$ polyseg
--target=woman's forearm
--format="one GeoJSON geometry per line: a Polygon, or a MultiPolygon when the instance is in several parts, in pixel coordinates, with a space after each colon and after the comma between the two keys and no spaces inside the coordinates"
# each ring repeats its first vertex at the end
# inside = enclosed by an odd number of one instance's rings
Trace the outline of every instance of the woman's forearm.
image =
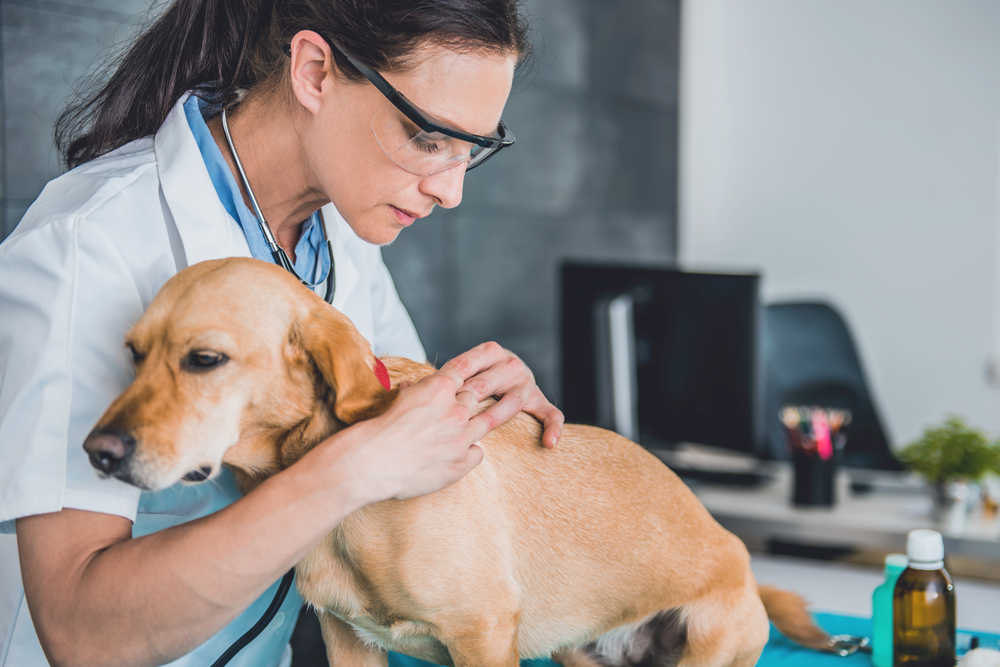
{"type": "MultiPolygon", "coordinates": [[[[26,590],[35,623],[49,658],[56,664],[157,664],[178,658],[204,642],[239,614],[343,518],[365,502],[357,493],[343,445],[356,437],[348,429],[307,455],[299,463],[271,478],[238,501],[212,515],[137,539],[125,539],[79,557],[80,549],[62,541],[53,551],[53,541],[32,527],[32,522],[52,515],[19,520],[18,531],[26,590]],[[65,557],[56,551],[66,549],[65,557]]],[[[62,517],[71,523],[39,530],[87,530],[80,517],[95,513],[76,512],[76,519],[62,517]]]]}

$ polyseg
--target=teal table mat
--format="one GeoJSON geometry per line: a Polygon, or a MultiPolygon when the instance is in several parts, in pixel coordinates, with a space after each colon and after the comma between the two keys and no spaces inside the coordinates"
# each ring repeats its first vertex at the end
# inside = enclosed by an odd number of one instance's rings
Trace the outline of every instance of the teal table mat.
{"type": "MultiPolygon", "coordinates": [[[[812,651],[796,645],[784,637],[772,626],[768,643],[756,667],[789,667],[807,665],[811,667],[871,667],[872,663],[870,654],[857,653],[851,656],[844,657],[812,651]]],[[[831,634],[846,634],[871,637],[872,624],[869,618],[857,617],[826,613],[814,613],[817,624],[831,634]]],[[[972,636],[979,637],[980,647],[1000,649],[1000,635],[982,632],[959,630],[957,639],[958,653],[962,656],[967,650],[972,636]]]]}
{"type": "MultiPolygon", "coordinates": [[[[810,667],[872,667],[870,655],[860,653],[846,657],[824,654],[799,647],[782,636],[772,627],[768,643],[756,667],[797,667],[806,665],[810,667]]],[[[821,627],[831,634],[846,634],[864,636],[871,636],[871,619],[827,613],[817,613],[813,615],[821,627]]],[[[960,630],[958,634],[959,655],[966,651],[973,635],[979,637],[981,647],[1000,649],[1000,635],[981,632],[972,632],[960,630]]],[[[393,653],[389,654],[389,667],[435,667],[430,663],[393,653]]],[[[558,663],[548,660],[526,660],[521,663],[521,667],[557,667],[558,663]]]]}

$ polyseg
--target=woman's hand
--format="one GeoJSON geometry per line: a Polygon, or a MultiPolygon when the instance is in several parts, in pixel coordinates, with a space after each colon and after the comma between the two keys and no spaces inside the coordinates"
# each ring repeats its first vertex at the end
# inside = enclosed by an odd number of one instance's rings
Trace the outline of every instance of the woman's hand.
{"type": "MultiPolygon", "coordinates": [[[[453,372],[466,379],[462,389],[471,392],[479,399],[495,396],[501,400],[485,412],[495,411],[499,415],[507,415],[513,407],[515,413],[522,410],[536,417],[543,425],[542,445],[553,448],[559,440],[565,419],[561,411],[546,399],[535,382],[533,374],[519,357],[495,342],[486,342],[452,359],[442,366],[441,371],[453,372]]],[[[510,417],[505,417],[498,425],[510,417]]]]}
{"type": "Polygon", "coordinates": [[[358,435],[346,453],[350,458],[351,480],[358,498],[364,503],[392,498],[404,499],[436,491],[458,480],[482,461],[483,453],[477,442],[490,431],[514,416],[519,407],[513,402],[478,413],[478,396],[463,387],[467,377],[454,369],[442,369],[412,385],[402,386],[396,399],[384,414],[353,426],[348,430],[358,435]]]}

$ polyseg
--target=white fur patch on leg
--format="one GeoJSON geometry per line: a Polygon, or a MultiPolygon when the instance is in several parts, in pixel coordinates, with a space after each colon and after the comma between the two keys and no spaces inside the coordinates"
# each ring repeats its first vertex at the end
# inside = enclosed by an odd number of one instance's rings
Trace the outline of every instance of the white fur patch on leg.
{"type": "Polygon", "coordinates": [[[656,612],[638,622],[618,627],[602,635],[594,642],[582,649],[598,660],[600,664],[615,667],[642,664],[654,665],[658,667],[670,667],[676,665],[686,646],[686,623],[681,609],[672,609],[656,612]]]}
{"type": "Polygon", "coordinates": [[[649,632],[643,632],[644,626],[657,614],[654,614],[641,621],[616,628],[598,638],[595,643],[596,652],[604,658],[613,663],[621,663],[639,660],[649,650],[652,638],[649,632]]]}

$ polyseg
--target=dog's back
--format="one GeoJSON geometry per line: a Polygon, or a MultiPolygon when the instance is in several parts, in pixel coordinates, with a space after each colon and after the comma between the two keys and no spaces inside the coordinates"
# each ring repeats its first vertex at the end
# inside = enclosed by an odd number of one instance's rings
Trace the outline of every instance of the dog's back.
{"type": "Polygon", "coordinates": [[[748,558],[741,542],[719,526],[675,474],[643,448],[607,430],[568,424],[556,450],[541,449],[536,426],[529,437],[510,437],[508,433],[530,430],[517,424],[486,439],[486,463],[496,467],[504,489],[504,499],[514,527],[515,552],[520,568],[518,580],[525,589],[524,626],[556,618],[564,623],[578,617],[581,627],[593,628],[595,619],[600,619],[604,629],[639,620],[666,608],[679,607],[697,598],[706,577],[719,586],[744,587],[748,558]]]}
{"type": "MultiPolygon", "coordinates": [[[[361,556],[366,571],[393,573],[386,578],[410,590],[403,596],[414,612],[443,607],[458,615],[508,608],[517,615],[519,652],[524,656],[546,655],[565,646],[585,643],[618,626],[639,623],[665,610],[682,608],[705,597],[707,580],[713,596],[741,599],[755,587],[743,544],[717,524],[684,484],[652,454],[612,432],[588,426],[566,425],[556,449],[540,447],[541,426],[524,413],[483,438],[484,462],[459,482],[432,495],[401,502],[378,503],[345,522],[346,535],[384,531],[381,547],[361,556]],[[383,546],[389,542],[406,546],[387,557],[383,546]]],[[[394,383],[416,380],[434,369],[402,359],[384,359],[394,383]]]]}

